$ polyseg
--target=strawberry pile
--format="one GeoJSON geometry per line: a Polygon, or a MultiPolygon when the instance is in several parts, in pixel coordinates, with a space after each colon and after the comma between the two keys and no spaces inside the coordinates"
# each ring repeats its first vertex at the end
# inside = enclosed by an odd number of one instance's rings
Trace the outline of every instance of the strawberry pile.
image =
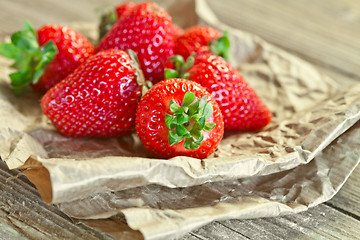
{"type": "Polygon", "coordinates": [[[0,44],[0,55],[16,60],[12,67],[18,70],[10,75],[11,87],[15,95],[25,95],[30,89],[43,93],[41,104],[42,111],[52,122],[55,128],[62,134],[69,137],[117,137],[131,134],[135,131],[146,149],[154,156],[162,158],[169,158],[177,156],[186,156],[204,159],[215,151],[225,131],[259,131],[271,121],[271,112],[244,79],[240,72],[229,63],[229,41],[227,34],[206,26],[193,26],[184,30],[172,22],[171,15],[151,1],[138,4],[130,2],[117,6],[110,17],[102,17],[107,20],[99,34],[103,37],[96,46],[75,30],[59,25],[46,25],[35,31],[29,23],[25,21],[25,29],[14,33],[11,38],[11,43],[0,44]]]}

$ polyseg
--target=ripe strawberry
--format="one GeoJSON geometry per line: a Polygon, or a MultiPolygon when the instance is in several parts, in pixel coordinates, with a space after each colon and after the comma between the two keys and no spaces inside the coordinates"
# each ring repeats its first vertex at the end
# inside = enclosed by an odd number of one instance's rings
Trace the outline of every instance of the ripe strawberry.
{"type": "Polygon", "coordinates": [[[206,90],[210,92],[219,105],[224,119],[225,131],[259,130],[268,124],[271,120],[271,113],[266,106],[244,79],[240,73],[225,60],[222,57],[209,53],[197,55],[194,60],[192,55],[185,64],[182,57],[178,55],[170,58],[177,70],[166,70],[166,78],[181,77],[187,78],[202,85],[206,90]]]}
{"type": "Polygon", "coordinates": [[[172,26],[172,31],[171,31],[175,40],[179,37],[184,34],[184,30],[179,26],[177,24],[173,23],[172,26]]]}
{"type": "Polygon", "coordinates": [[[137,5],[127,14],[126,18],[123,18],[116,22],[112,29],[109,31],[101,41],[97,49],[99,51],[112,48],[125,50],[132,49],[137,55],[142,69],[146,79],[155,82],[162,80],[164,73],[164,67],[168,58],[173,54],[173,46],[174,44],[171,32],[172,28],[171,18],[169,14],[163,10],[155,3],[146,2],[137,5]]]}
{"type": "Polygon", "coordinates": [[[126,2],[124,3],[123,3],[115,7],[116,15],[117,13],[117,18],[119,19],[126,15],[128,11],[131,11],[136,5],[136,3],[132,2],[126,2]]]}
{"type": "Polygon", "coordinates": [[[169,79],[160,82],[153,86],[142,98],[138,106],[136,117],[136,131],[145,148],[156,156],[163,158],[169,158],[177,156],[188,156],[202,159],[214,152],[223,135],[224,129],[222,116],[219,107],[211,95],[201,86],[194,82],[182,79],[169,79]]]}
{"type": "Polygon", "coordinates": [[[49,90],[43,97],[41,101],[42,112],[51,120],[59,132],[66,136],[73,137],[109,137],[127,134],[134,130],[135,124],[136,107],[141,95],[141,85],[143,78],[141,71],[127,53],[121,50],[110,49],[99,53],[88,58],[86,62],[69,75],[62,81],[49,90]]]}
{"type": "Polygon", "coordinates": [[[225,31],[223,35],[218,30],[211,27],[205,26],[194,26],[185,30],[184,33],[175,39],[175,43],[174,50],[175,54],[180,55],[186,60],[194,51],[197,54],[212,52],[225,58],[228,59],[229,40],[225,31]]]}
{"type": "Polygon", "coordinates": [[[15,94],[21,95],[27,92],[29,88],[30,83],[34,89],[45,92],[76,69],[80,64],[84,62],[86,58],[93,54],[94,50],[93,46],[87,39],[77,32],[67,27],[56,25],[46,25],[37,30],[37,34],[28,22],[25,22],[25,30],[16,32],[12,36],[12,43],[5,43],[0,45],[0,54],[16,60],[14,67],[20,71],[10,75],[12,82],[12,88],[15,94]]]}
{"type": "MultiPolygon", "coordinates": [[[[120,19],[127,16],[129,13],[129,11],[133,11],[132,10],[137,4],[133,2],[125,2],[115,7],[116,15],[117,15],[117,19],[120,19]]],[[[173,29],[171,31],[174,37],[177,37],[183,34],[184,32],[184,30],[179,26],[173,23],[171,27],[173,29]]]]}

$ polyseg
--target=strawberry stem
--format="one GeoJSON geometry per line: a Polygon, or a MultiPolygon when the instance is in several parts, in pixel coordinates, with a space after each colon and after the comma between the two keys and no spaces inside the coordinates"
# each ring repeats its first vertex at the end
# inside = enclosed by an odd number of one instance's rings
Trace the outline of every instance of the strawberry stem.
{"type": "Polygon", "coordinates": [[[99,32],[99,37],[98,42],[102,41],[101,40],[113,26],[117,20],[118,19],[116,14],[115,10],[111,8],[108,9],[100,9],[99,11],[101,15],[100,18],[100,23],[98,28],[99,32]]]}
{"type": "Polygon", "coordinates": [[[165,79],[175,78],[179,78],[186,79],[189,77],[189,73],[187,73],[187,70],[191,68],[194,63],[195,59],[195,53],[193,52],[186,60],[185,62],[184,59],[181,55],[175,55],[169,58],[167,61],[172,62],[172,63],[175,68],[176,69],[173,69],[165,68],[165,79]]]}
{"type": "Polygon", "coordinates": [[[129,49],[128,48],[127,52],[130,57],[133,61],[133,62],[129,64],[135,69],[136,81],[139,86],[141,86],[142,90],[142,96],[144,96],[147,91],[152,87],[152,82],[145,79],[144,75],[140,67],[140,64],[137,55],[133,50],[129,49]]]}
{"type": "Polygon", "coordinates": [[[35,31],[31,25],[26,20],[24,23],[24,30],[16,32],[11,36],[11,43],[4,43],[0,44],[0,54],[10,59],[14,59],[15,63],[11,67],[18,70],[18,71],[9,75],[11,82],[11,89],[15,95],[22,95],[28,92],[30,83],[36,84],[39,80],[44,71],[45,67],[51,62],[57,53],[57,46],[51,41],[44,46],[40,47],[38,43],[35,31]]]}
{"type": "Polygon", "coordinates": [[[224,31],[222,36],[219,38],[215,40],[210,42],[210,46],[211,52],[217,55],[222,57],[227,60],[229,60],[230,41],[228,35],[229,34],[225,31],[224,31]]]}
{"type": "Polygon", "coordinates": [[[168,129],[170,130],[168,136],[170,146],[171,145],[178,143],[185,139],[183,146],[187,149],[195,150],[199,148],[202,142],[204,137],[201,131],[209,131],[214,128],[217,124],[206,122],[207,118],[208,119],[212,116],[213,112],[213,108],[211,102],[207,102],[207,95],[200,99],[196,98],[195,94],[191,92],[186,92],[182,101],[182,106],[178,105],[174,100],[171,100],[169,106],[170,110],[173,114],[166,114],[165,119],[165,123],[168,129]]]}

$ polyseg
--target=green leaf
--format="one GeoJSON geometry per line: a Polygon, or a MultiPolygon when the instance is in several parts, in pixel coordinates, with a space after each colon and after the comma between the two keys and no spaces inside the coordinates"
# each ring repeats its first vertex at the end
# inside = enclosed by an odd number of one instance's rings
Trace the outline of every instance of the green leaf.
{"type": "Polygon", "coordinates": [[[42,51],[42,52],[47,53],[55,53],[55,55],[58,51],[56,44],[51,40],[51,41],[48,42],[48,43],[41,47],[42,51]]]}
{"type": "Polygon", "coordinates": [[[207,101],[207,96],[203,96],[205,97],[202,97],[199,103],[199,115],[203,115],[207,101]]]}
{"type": "Polygon", "coordinates": [[[117,15],[116,12],[113,11],[111,12],[109,17],[111,22],[115,23],[117,19],[117,15]]]}
{"type": "Polygon", "coordinates": [[[176,78],[181,78],[186,79],[189,77],[189,73],[185,72],[194,64],[194,59],[195,53],[194,53],[188,57],[186,61],[184,61],[184,58],[180,55],[173,55],[172,57],[168,58],[168,61],[172,62],[175,68],[175,70],[172,69],[172,74],[168,73],[167,74],[165,69],[165,78],[168,79],[172,77],[173,78],[175,78],[171,76],[176,76],[176,78]],[[175,73],[176,71],[177,75],[175,73]]]}
{"type": "Polygon", "coordinates": [[[182,138],[184,137],[177,135],[176,131],[169,131],[168,137],[169,141],[169,145],[173,145],[182,141],[184,139],[182,138]]]}
{"type": "Polygon", "coordinates": [[[198,119],[198,122],[202,130],[204,128],[205,124],[205,117],[202,117],[198,119]]]}
{"type": "Polygon", "coordinates": [[[170,59],[169,57],[167,61],[169,61],[173,63],[173,64],[176,68],[177,69],[182,66],[184,62],[184,58],[180,55],[174,55],[170,57],[170,59]]]}
{"type": "Polygon", "coordinates": [[[204,137],[202,133],[201,135],[198,139],[198,140],[192,142],[191,145],[191,149],[198,149],[203,141],[204,137]]]}
{"type": "Polygon", "coordinates": [[[19,31],[15,33],[11,36],[11,40],[13,44],[17,47],[21,49],[29,49],[27,50],[35,49],[39,48],[39,46],[35,35],[30,31],[22,30],[24,31],[19,31]]]}
{"type": "Polygon", "coordinates": [[[182,124],[186,123],[190,121],[190,119],[189,115],[188,115],[184,113],[177,115],[177,122],[178,124],[182,124]]]}
{"type": "Polygon", "coordinates": [[[165,79],[178,78],[179,76],[178,72],[176,70],[172,69],[165,69],[164,73],[165,75],[165,79]]]}
{"type": "Polygon", "coordinates": [[[186,92],[183,98],[182,102],[182,106],[189,106],[195,99],[196,98],[194,93],[190,92],[186,92]]]}
{"type": "Polygon", "coordinates": [[[184,136],[188,134],[189,132],[185,127],[181,125],[177,125],[176,128],[176,134],[179,136],[184,136]]]}
{"type": "Polygon", "coordinates": [[[36,33],[34,29],[31,24],[27,21],[25,19],[24,24],[24,28],[26,31],[30,31],[35,37],[36,35],[36,33]]]}
{"type": "Polygon", "coordinates": [[[29,79],[29,72],[23,72],[19,71],[9,75],[9,76],[11,80],[11,88],[14,94],[18,96],[20,96],[28,92],[29,92],[30,88],[29,86],[29,82],[23,80],[25,79],[29,79]]]}
{"type": "Polygon", "coordinates": [[[33,55],[34,53],[24,50],[21,54],[17,55],[16,58],[15,62],[12,66],[13,68],[18,69],[23,71],[26,70],[31,70],[32,68],[32,61],[33,55]]]}
{"type": "Polygon", "coordinates": [[[193,126],[191,130],[190,129],[190,133],[194,138],[198,139],[200,137],[202,128],[201,124],[198,122],[196,122],[193,126]]]}
{"type": "Polygon", "coordinates": [[[182,102],[182,106],[180,106],[173,100],[170,101],[169,107],[174,114],[174,115],[165,114],[165,121],[167,128],[171,129],[175,128],[175,130],[169,131],[168,138],[169,136],[169,144],[171,145],[180,142],[185,138],[184,147],[188,149],[197,149],[201,144],[203,140],[204,136],[202,131],[209,131],[215,127],[215,123],[206,123],[206,119],[212,116],[213,110],[211,102],[207,102],[207,96],[205,96],[200,99],[196,98],[195,94],[191,92],[185,92],[182,102]],[[190,126],[192,128],[189,130],[190,126]]]}
{"type": "Polygon", "coordinates": [[[209,131],[213,129],[216,125],[215,123],[205,123],[205,125],[203,129],[205,131],[209,131]]]}
{"type": "Polygon", "coordinates": [[[181,72],[184,73],[193,66],[195,59],[195,53],[193,52],[187,59],[185,63],[183,64],[181,68],[181,72]]]}
{"type": "Polygon", "coordinates": [[[11,43],[3,43],[1,44],[0,45],[0,55],[2,55],[7,58],[14,59],[21,53],[20,49],[19,49],[14,45],[11,43]]]}
{"type": "Polygon", "coordinates": [[[187,138],[184,142],[183,146],[187,149],[191,149],[189,150],[193,149],[191,148],[191,144],[194,142],[193,138],[187,138]]]}
{"type": "Polygon", "coordinates": [[[169,107],[172,112],[174,113],[178,111],[181,107],[173,100],[171,100],[170,103],[169,107]]]}
{"type": "Polygon", "coordinates": [[[205,119],[208,119],[212,116],[213,112],[213,108],[211,102],[208,102],[205,107],[204,111],[204,115],[205,119]]]}
{"type": "Polygon", "coordinates": [[[199,101],[195,101],[195,102],[190,105],[189,104],[188,111],[189,116],[193,116],[196,112],[197,113],[199,106],[199,101]]]}
{"type": "Polygon", "coordinates": [[[166,114],[165,117],[165,122],[168,129],[172,129],[175,128],[176,124],[176,117],[172,115],[166,114]]]}
{"type": "Polygon", "coordinates": [[[47,65],[53,60],[57,53],[57,48],[55,44],[51,41],[50,41],[43,47],[40,49],[44,52],[43,53],[40,57],[40,60],[36,66],[34,70],[34,75],[32,81],[33,84],[36,84],[40,78],[44,71],[46,66],[47,65]]]}
{"type": "Polygon", "coordinates": [[[224,58],[224,59],[229,60],[230,41],[228,37],[228,35],[226,31],[224,31],[222,36],[216,40],[212,41],[210,44],[210,48],[213,53],[224,58]]]}
{"type": "MultiPolygon", "coordinates": [[[[23,85],[24,83],[24,78],[25,79],[29,79],[29,72],[23,71],[19,71],[14,73],[13,73],[9,75],[9,76],[11,80],[11,84],[16,86],[17,85],[23,85]]],[[[25,83],[29,83],[30,82],[25,82],[25,83]]]]}
{"type": "Polygon", "coordinates": [[[15,62],[10,66],[18,70],[17,72],[10,74],[11,86],[15,94],[25,93],[29,89],[28,85],[31,83],[37,83],[40,78],[43,74],[46,67],[53,59],[57,53],[57,46],[51,41],[44,46],[40,47],[37,40],[36,32],[29,22],[25,21],[24,24],[24,30],[16,32],[11,36],[11,44],[0,44],[0,53],[6,57],[15,59],[15,62]]]}
{"type": "Polygon", "coordinates": [[[184,143],[184,147],[187,149],[191,150],[195,150],[199,148],[203,140],[203,135],[202,135],[198,138],[200,139],[196,141],[195,142],[193,138],[187,138],[184,143]]]}

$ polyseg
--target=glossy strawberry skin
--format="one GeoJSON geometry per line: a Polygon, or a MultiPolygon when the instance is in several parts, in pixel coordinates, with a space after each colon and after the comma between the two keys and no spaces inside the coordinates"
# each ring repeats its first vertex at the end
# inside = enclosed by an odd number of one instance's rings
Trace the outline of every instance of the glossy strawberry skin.
{"type": "Polygon", "coordinates": [[[164,73],[164,67],[168,58],[173,54],[174,42],[172,32],[172,24],[170,15],[159,7],[155,3],[145,2],[135,6],[125,18],[119,19],[110,31],[105,36],[101,41],[97,49],[99,51],[112,48],[125,50],[132,49],[137,55],[142,69],[146,79],[155,83],[163,79],[164,73]]]}
{"type": "Polygon", "coordinates": [[[203,26],[194,26],[185,30],[183,34],[175,39],[175,43],[174,50],[175,54],[181,55],[186,59],[190,56],[193,51],[197,54],[210,52],[210,45],[209,47],[210,42],[221,37],[221,33],[217,30],[211,27],[203,26]]]}
{"type": "Polygon", "coordinates": [[[51,40],[57,45],[58,52],[54,59],[46,66],[45,70],[38,83],[32,86],[35,90],[43,92],[48,90],[71,73],[79,66],[90,56],[95,53],[94,47],[91,42],[79,33],[67,27],[49,24],[43,26],[37,30],[38,43],[41,47],[51,40]]]}
{"type": "MultiPolygon", "coordinates": [[[[137,4],[133,2],[125,2],[115,7],[116,15],[117,13],[117,18],[120,19],[127,16],[129,13],[137,4]]],[[[181,27],[176,24],[173,23],[171,26],[171,31],[173,35],[174,38],[176,38],[183,34],[184,32],[184,31],[181,27]]]]}
{"type": "Polygon", "coordinates": [[[135,117],[137,104],[141,95],[141,88],[136,81],[135,70],[132,66],[133,62],[125,51],[117,50],[106,50],[90,57],[78,68],[71,74],[62,81],[49,90],[43,97],[41,101],[41,105],[43,112],[53,123],[57,130],[65,136],[74,137],[109,137],[125,135],[133,131],[135,126],[135,117]]]}
{"type": "Polygon", "coordinates": [[[207,53],[196,56],[194,64],[187,72],[190,74],[188,79],[196,82],[202,85],[205,89],[211,93],[219,105],[224,119],[225,131],[259,130],[265,126],[270,122],[272,117],[271,113],[267,107],[244,79],[242,75],[223,58],[210,53],[207,53]]]}
{"type": "Polygon", "coordinates": [[[146,149],[154,155],[161,158],[169,158],[177,156],[187,156],[201,159],[205,158],[215,151],[223,135],[224,129],[224,125],[221,112],[216,102],[210,94],[201,86],[194,82],[182,79],[167,79],[153,86],[142,98],[138,106],[136,117],[136,130],[139,137],[146,149]],[[165,121],[165,114],[171,114],[169,106],[171,100],[175,101],[180,105],[185,93],[189,91],[195,93],[196,97],[200,98],[206,95],[211,102],[213,107],[213,116],[205,121],[216,123],[215,128],[207,132],[203,132],[204,136],[204,140],[198,149],[192,150],[184,148],[183,144],[184,140],[181,142],[173,145],[169,145],[168,140],[168,136],[169,130],[166,126],[165,121]]]}
{"type": "Polygon", "coordinates": [[[136,6],[136,3],[132,2],[127,2],[123,3],[115,7],[115,9],[118,19],[122,18],[124,16],[136,6]]]}

